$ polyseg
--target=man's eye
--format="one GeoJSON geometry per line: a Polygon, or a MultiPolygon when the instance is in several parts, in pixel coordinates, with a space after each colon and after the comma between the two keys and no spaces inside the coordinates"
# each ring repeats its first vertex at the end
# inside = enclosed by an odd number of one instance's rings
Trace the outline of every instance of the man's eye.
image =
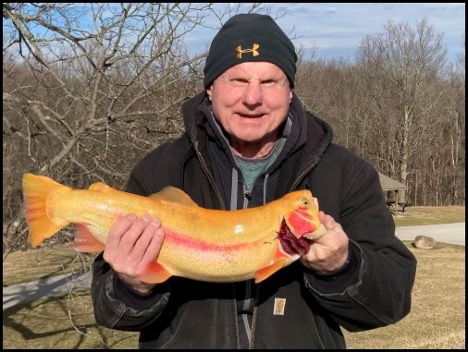
{"type": "Polygon", "coordinates": [[[247,80],[243,79],[232,79],[231,81],[234,85],[238,86],[242,86],[247,84],[248,82],[247,80]]]}
{"type": "Polygon", "coordinates": [[[264,80],[266,81],[262,81],[262,85],[268,87],[269,87],[273,86],[277,84],[277,81],[275,80],[264,80]]]}

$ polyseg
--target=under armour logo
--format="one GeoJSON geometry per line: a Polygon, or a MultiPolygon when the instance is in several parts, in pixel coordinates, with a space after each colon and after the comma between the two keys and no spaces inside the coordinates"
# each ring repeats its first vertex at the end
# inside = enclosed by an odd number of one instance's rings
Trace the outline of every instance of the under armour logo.
{"type": "Polygon", "coordinates": [[[243,50],[241,46],[238,46],[236,49],[236,58],[237,58],[241,59],[243,54],[246,53],[252,53],[252,54],[254,57],[260,55],[257,49],[261,46],[258,44],[254,43],[252,49],[245,49],[243,50]]]}

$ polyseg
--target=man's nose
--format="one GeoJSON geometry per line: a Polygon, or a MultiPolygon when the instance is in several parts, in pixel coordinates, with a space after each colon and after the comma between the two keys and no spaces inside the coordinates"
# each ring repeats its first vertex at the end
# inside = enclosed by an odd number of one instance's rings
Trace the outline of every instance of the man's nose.
{"type": "Polygon", "coordinates": [[[243,99],[245,104],[251,106],[260,105],[262,102],[262,88],[259,82],[249,82],[249,83],[245,88],[243,99]]]}

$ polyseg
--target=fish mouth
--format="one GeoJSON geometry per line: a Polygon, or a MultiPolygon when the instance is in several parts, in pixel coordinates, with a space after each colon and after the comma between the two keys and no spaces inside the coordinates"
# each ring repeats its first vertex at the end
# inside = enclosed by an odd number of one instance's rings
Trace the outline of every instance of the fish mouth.
{"type": "Polygon", "coordinates": [[[283,219],[278,236],[283,250],[288,254],[292,256],[297,255],[303,255],[307,253],[311,244],[313,241],[306,238],[305,235],[298,238],[294,235],[288,226],[285,220],[283,219]]]}

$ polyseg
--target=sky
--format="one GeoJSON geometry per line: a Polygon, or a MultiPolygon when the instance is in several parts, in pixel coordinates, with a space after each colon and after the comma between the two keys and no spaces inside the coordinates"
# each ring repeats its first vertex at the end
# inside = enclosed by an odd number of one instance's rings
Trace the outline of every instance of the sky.
{"type": "MultiPolygon", "coordinates": [[[[416,29],[416,23],[425,18],[433,26],[436,33],[442,33],[447,51],[447,60],[454,63],[458,55],[464,54],[465,12],[465,3],[353,3],[349,4],[341,3],[263,3],[272,9],[271,14],[285,12],[287,14],[277,20],[278,25],[292,38],[295,46],[304,50],[306,60],[315,52],[315,58],[327,59],[342,57],[346,59],[353,60],[362,39],[367,35],[375,35],[386,32],[384,26],[390,19],[396,23],[404,22],[410,24],[411,28],[416,29]]],[[[190,33],[186,38],[186,43],[190,51],[196,51],[200,52],[200,48],[206,49],[217,31],[205,29],[190,33]]]]}
{"type": "MultiPolygon", "coordinates": [[[[362,40],[368,35],[375,36],[381,33],[385,33],[385,24],[389,21],[396,23],[405,23],[415,30],[417,22],[426,19],[433,27],[436,34],[443,34],[443,40],[447,50],[447,58],[449,62],[455,62],[458,56],[464,54],[465,12],[465,3],[307,3],[262,3],[263,9],[269,9],[272,17],[277,18],[277,23],[292,40],[297,49],[301,50],[305,59],[322,59],[343,58],[353,61],[362,40]]],[[[208,50],[210,43],[218,30],[199,27],[185,35],[184,42],[190,54],[194,55],[203,53],[208,50]]],[[[251,7],[251,3],[213,3],[220,11],[228,5],[234,8],[241,6],[240,12],[245,12],[245,8],[251,7]]],[[[219,20],[212,15],[203,20],[207,27],[219,27],[219,20]]],[[[84,27],[89,26],[93,28],[95,24],[85,18],[80,20],[84,27]]],[[[77,9],[83,4],[77,3],[77,9]]]]}

